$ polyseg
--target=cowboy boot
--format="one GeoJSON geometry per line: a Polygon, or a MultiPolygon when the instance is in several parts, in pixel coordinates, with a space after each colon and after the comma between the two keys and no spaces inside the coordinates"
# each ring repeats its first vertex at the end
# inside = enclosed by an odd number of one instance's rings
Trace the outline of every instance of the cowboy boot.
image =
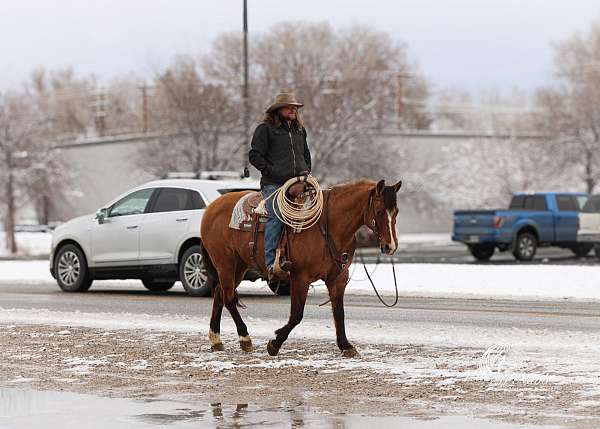
{"type": "Polygon", "coordinates": [[[289,273],[285,271],[278,267],[278,266],[277,262],[274,266],[269,267],[268,272],[268,282],[270,283],[274,281],[282,281],[286,282],[289,281],[289,273]]]}
{"type": "Polygon", "coordinates": [[[274,270],[280,270],[287,273],[288,277],[291,270],[292,266],[292,262],[288,260],[284,259],[286,258],[282,256],[282,250],[280,246],[276,251],[276,255],[274,265],[274,270]]]}

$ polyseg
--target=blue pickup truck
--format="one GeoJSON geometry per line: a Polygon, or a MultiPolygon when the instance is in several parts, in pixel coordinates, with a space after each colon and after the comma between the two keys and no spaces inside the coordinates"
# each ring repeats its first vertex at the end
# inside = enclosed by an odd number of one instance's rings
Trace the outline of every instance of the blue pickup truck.
{"type": "Polygon", "coordinates": [[[594,244],[577,242],[578,213],[586,202],[588,196],[584,193],[518,193],[513,196],[508,210],[487,210],[455,211],[452,241],[465,243],[476,260],[487,261],[492,257],[496,249],[500,251],[511,251],[517,260],[525,261],[532,260],[539,246],[554,246],[571,249],[576,256],[587,256],[594,244]]]}

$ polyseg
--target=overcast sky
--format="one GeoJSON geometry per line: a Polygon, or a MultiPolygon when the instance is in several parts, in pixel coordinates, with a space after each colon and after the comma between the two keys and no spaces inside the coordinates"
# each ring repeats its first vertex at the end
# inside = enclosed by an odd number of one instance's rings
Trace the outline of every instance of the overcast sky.
{"type": "MultiPolygon", "coordinates": [[[[270,0],[249,0],[249,32],[263,32],[275,23],[288,20],[327,21],[337,28],[357,23],[367,24],[388,33],[395,39],[405,41],[413,58],[417,60],[420,68],[436,87],[456,87],[474,90],[492,87],[508,89],[514,86],[529,89],[548,82],[552,76],[553,51],[550,43],[569,36],[578,30],[587,31],[592,20],[600,18],[600,0],[302,0],[290,2],[270,0]]],[[[27,78],[32,69],[38,66],[53,68],[71,66],[80,74],[94,73],[105,81],[118,74],[130,72],[149,76],[153,68],[169,61],[177,53],[204,53],[216,35],[224,31],[242,31],[242,0],[0,0],[0,88],[16,85],[27,78]]]]}

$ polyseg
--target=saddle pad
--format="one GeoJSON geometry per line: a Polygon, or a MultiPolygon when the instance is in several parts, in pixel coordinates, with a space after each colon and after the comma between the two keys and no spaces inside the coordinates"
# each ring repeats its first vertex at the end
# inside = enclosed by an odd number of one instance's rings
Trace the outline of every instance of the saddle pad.
{"type": "MultiPolygon", "coordinates": [[[[252,218],[253,214],[252,210],[258,205],[256,194],[261,194],[258,192],[252,192],[240,198],[234,207],[230,220],[229,227],[233,229],[245,231],[252,231],[252,218]]],[[[264,225],[268,218],[264,216],[260,216],[259,221],[259,231],[264,231],[264,225]]]]}

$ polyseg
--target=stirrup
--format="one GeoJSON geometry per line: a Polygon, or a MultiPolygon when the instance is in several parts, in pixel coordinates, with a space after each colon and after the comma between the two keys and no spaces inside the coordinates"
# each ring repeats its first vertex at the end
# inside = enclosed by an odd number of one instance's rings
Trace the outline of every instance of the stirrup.
{"type": "Polygon", "coordinates": [[[288,260],[284,260],[281,264],[280,262],[282,258],[281,253],[281,248],[277,248],[276,253],[275,260],[273,266],[273,270],[276,271],[276,270],[285,272],[289,277],[289,271],[291,270],[292,266],[292,262],[288,260]]]}
{"type": "Polygon", "coordinates": [[[286,282],[289,281],[289,273],[286,271],[284,271],[280,268],[274,264],[274,266],[270,267],[268,270],[268,282],[270,283],[274,281],[282,281],[286,282]]]}

